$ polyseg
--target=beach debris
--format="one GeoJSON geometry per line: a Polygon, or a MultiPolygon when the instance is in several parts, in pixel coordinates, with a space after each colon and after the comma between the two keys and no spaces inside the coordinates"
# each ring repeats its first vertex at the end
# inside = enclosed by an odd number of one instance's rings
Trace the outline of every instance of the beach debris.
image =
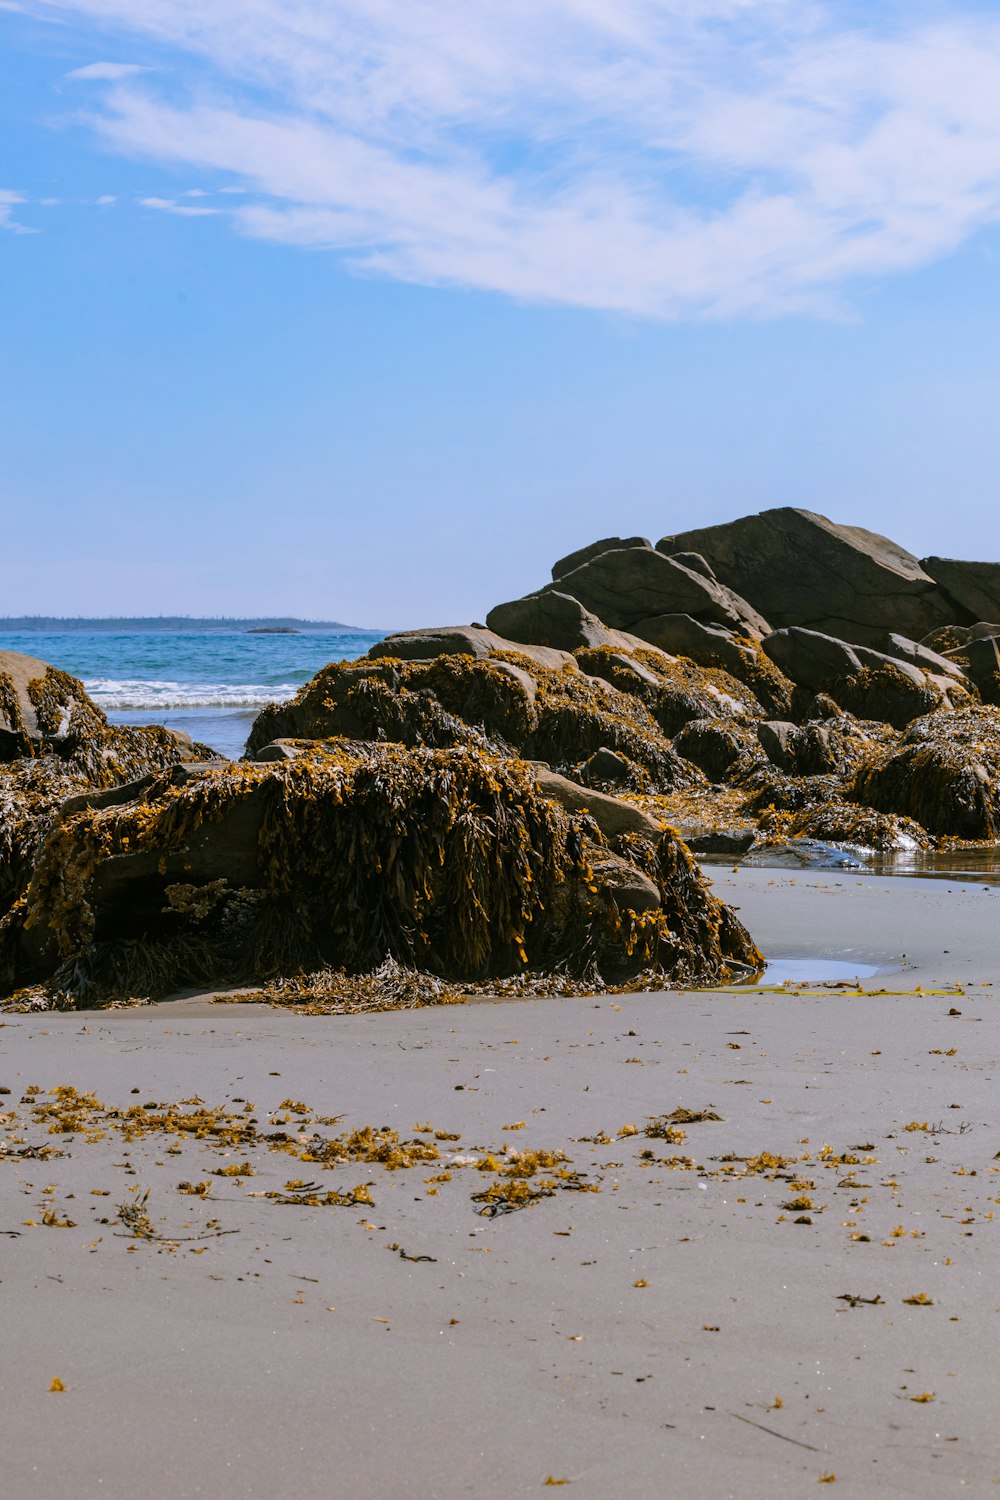
{"type": "Polygon", "coordinates": [[[361,1184],[346,1192],[339,1190],[324,1190],[321,1184],[295,1179],[286,1182],[284,1191],[272,1190],[263,1194],[267,1199],[284,1205],[318,1207],[325,1206],[375,1206],[369,1184],[361,1184]]]}

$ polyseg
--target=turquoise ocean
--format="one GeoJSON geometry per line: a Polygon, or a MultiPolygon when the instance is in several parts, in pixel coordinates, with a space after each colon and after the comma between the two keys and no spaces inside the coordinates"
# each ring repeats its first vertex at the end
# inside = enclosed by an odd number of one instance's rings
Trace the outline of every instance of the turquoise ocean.
{"type": "Polygon", "coordinates": [[[115,724],[161,724],[187,733],[233,759],[240,756],[253,719],[265,703],[288,700],[315,672],[330,661],[357,658],[382,637],[383,632],[306,627],[293,634],[254,634],[240,628],[212,630],[87,630],[76,627],[70,630],[0,630],[0,649],[15,651],[41,659],[80,678],[92,698],[115,724]]]}

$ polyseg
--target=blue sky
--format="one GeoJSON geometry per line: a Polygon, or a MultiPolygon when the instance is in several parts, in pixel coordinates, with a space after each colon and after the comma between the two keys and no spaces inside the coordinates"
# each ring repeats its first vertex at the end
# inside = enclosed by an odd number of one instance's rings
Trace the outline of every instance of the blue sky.
{"type": "Polygon", "coordinates": [[[0,497],[5,545],[4,613],[296,613],[392,627],[482,618],[489,606],[540,584],[556,556],[608,532],[659,534],[777,504],[799,504],[888,533],[918,553],[1000,558],[1000,296],[1000,19],[995,4],[834,4],[782,0],[313,0],[0,0],[0,497]]]}

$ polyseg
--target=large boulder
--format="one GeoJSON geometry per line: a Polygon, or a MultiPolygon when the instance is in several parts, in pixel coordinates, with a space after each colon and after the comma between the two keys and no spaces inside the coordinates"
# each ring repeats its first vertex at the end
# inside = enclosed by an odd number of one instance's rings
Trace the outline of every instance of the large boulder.
{"type": "Polygon", "coordinates": [[[873,643],[888,628],[918,639],[938,626],[955,622],[956,607],[917,559],[889,539],[861,528],[839,525],[805,509],[781,507],[719,525],[666,536],[656,546],[666,556],[693,551],[705,557],[719,579],[751,604],[776,627],[803,626],[852,641],[873,643]]]}
{"type": "Polygon", "coordinates": [[[921,560],[921,567],[956,604],[955,615],[984,621],[1000,619],[1000,563],[965,561],[932,556],[921,560]]]}
{"type": "Polygon", "coordinates": [[[436,627],[391,633],[371,647],[366,654],[369,659],[394,658],[405,660],[427,660],[444,655],[461,654],[483,659],[498,653],[516,652],[547,668],[558,670],[566,666],[576,666],[569,651],[507,639],[483,626],[436,627]]]}
{"type": "Polygon", "coordinates": [[[611,646],[627,650],[641,644],[635,637],[607,627],[575,598],[555,590],[528,595],[524,598],[495,606],[488,614],[486,622],[489,629],[510,641],[544,647],[552,647],[569,653],[583,647],[611,646]]]}
{"type": "Polygon", "coordinates": [[[757,639],[769,632],[768,622],[748,602],[728,587],[650,548],[628,548],[602,552],[563,576],[554,584],[546,586],[546,591],[558,590],[575,598],[610,627],[631,631],[640,620],[663,614],[686,613],[699,620],[717,622],[757,639]]]}
{"type": "Polygon", "coordinates": [[[553,581],[557,581],[564,576],[600,554],[607,551],[638,548],[652,550],[652,544],[649,539],[642,537],[621,538],[617,537],[608,537],[594,542],[567,555],[556,562],[551,569],[553,581]]]}
{"type": "Polygon", "coordinates": [[[760,954],[736,918],[715,899],[674,832],[618,803],[620,832],[607,837],[600,829],[596,794],[583,791],[587,808],[570,812],[552,784],[540,787],[532,766],[463,749],[441,751],[343,745],[339,751],[273,764],[218,767],[178,784],[146,786],[128,802],[97,803],[59,819],[38,852],[17,929],[0,934],[15,960],[0,984],[47,983],[83,1004],[120,995],[162,995],[181,985],[255,983],[325,967],[365,976],[388,961],[460,983],[530,975],[577,975],[577,989],[654,964],[664,980],[718,981],[732,965],[760,966],[760,954]]]}

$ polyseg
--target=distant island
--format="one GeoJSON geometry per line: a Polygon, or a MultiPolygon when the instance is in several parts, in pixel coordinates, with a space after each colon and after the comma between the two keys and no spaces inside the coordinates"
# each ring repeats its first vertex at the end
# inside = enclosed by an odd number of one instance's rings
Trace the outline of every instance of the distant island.
{"type": "Polygon", "coordinates": [[[273,633],[296,633],[302,631],[319,631],[374,634],[379,632],[341,622],[283,617],[261,617],[257,618],[165,616],[147,617],[56,617],[34,616],[10,617],[0,616],[0,631],[46,632],[77,631],[176,631],[187,630],[203,632],[246,631],[273,633]]]}

